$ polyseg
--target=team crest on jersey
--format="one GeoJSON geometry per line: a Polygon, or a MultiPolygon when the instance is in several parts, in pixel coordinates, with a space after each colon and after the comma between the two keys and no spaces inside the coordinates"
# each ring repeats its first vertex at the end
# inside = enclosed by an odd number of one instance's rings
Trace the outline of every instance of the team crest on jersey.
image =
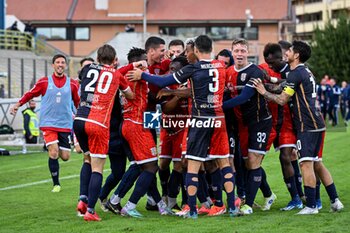
{"type": "Polygon", "coordinates": [[[240,78],[243,83],[246,79],[247,75],[246,73],[242,73],[240,78]]]}

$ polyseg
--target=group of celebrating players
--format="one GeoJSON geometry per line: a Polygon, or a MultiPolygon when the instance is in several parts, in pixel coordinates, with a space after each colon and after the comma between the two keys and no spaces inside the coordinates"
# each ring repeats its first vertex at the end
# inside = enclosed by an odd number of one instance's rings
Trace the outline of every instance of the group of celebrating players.
{"type": "Polygon", "coordinates": [[[228,212],[231,217],[252,214],[257,192],[261,190],[266,200],[260,209],[269,210],[277,197],[270,188],[261,162],[273,143],[275,149],[280,151],[280,161],[284,181],[290,194],[291,201],[281,210],[301,209],[298,214],[317,214],[322,207],[319,190],[321,181],[325,187],[331,203],[331,211],[339,211],[344,208],[339,198],[331,175],[322,162],[322,154],[325,131],[325,125],[322,115],[316,105],[316,85],[315,78],[305,64],[311,55],[310,45],[302,41],[270,43],[264,47],[265,63],[258,65],[248,62],[249,44],[245,39],[235,39],[230,50],[223,50],[212,60],[212,40],[204,34],[183,43],[180,39],[171,41],[166,52],[165,41],[158,37],[149,37],[145,44],[145,49],[131,48],[128,54],[129,64],[118,69],[115,49],[107,43],[98,49],[96,63],[91,57],[81,60],[79,83],[65,75],[66,59],[63,55],[55,55],[52,61],[54,72],[52,76],[43,78],[10,109],[14,115],[19,107],[34,97],[42,95],[40,125],[49,153],[49,167],[54,185],[53,192],[59,192],[61,188],[58,177],[59,169],[58,157],[68,161],[70,153],[70,132],[72,128],[84,158],[80,176],[80,193],[77,211],[87,221],[101,221],[94,208],[99,199],[102,210],[133,217],[142,217],[135,205],[147,193],[147,210],[158,210],[161,215],[176,215],[194,219],[200,214],[215,216],[228,212]],[[158,154],[156,130],[144,128],[144,114],[148,111],[155,112],[157,103],[161,105],[163,126],[160,131],[160,145],[158,154]],[[111,172],[102,188],[103,168],[108,154],[111,165],[111,172]],[[121,200],[135,183],[135,187],[125,205],[121,207],[121,200]],[[182,198],[181,209],[177,203],[177,197],[182,188],[182,198]],[[162,192],[158,191],[156,175],[158,171],[162,192]],[[223,201],[223,191],[226,191],[227,201],[223,201]],[[118,185],[115,192],[108,198],[109,193],[118,185]],[[131,164],[126,171],[127,158],[131,164]],[[174,164],[170,172],[170,161],[174,164]],[[197,197],[201,205],[197,207],[197,197]],[[178,122],[191,122],[182,125],[178,122]]]}

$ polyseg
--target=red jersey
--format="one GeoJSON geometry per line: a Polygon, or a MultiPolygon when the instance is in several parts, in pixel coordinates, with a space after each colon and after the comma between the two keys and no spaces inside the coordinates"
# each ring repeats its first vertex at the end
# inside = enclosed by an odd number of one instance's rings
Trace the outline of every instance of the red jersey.
{"type": "Polygon", "coordinates": [[[139,124],[143,124],[143,115],[147,108],[148,99],[148,87],[147,82],[143,80],[140,80],[136,82],[131,82],[127,81],[128,84],[132,91],[134,92],[135,98],[131,100],[127,100],[126,98],[123,98],[123,116],[124,120],[129,120],[135,123],[139,124]]]}
{"type": "MultiPolygon", "coordinates": [[[[275,128],[281,125],[283,120],[283,106],[278,105],[278,104],[271,101],[268,102],[269,109],[272,115],[272,120],[273,128],[275,128]]],[[[281,79],[281,74],[276,72],[270,68],[268,64],[267,63],[263,63],[259,65],[259,68],[266,71],[269,76],[272,77],[279,79],[281,79]]],[[[264,82],[266,83],[270,83],[265,78],[264,82]]]]}
{"type": "Polygon", "coordinates": [[[110,117],[111,113],[114,103],[116,93],[119,88],[124,92],[128,87],[127,82],[124,78],[122,74],[113,67],[112,66],[96,64],[92,64],[84,67],[79,76],[81,80],[81,100],[76,116],[75,120],[82,120],[92,122],[109,129],[110,121],[110,117]]]}
{"type": "MultiPolygon", "coordinates": [[[[169,66],[171,62],[171,60],[170,59],[166,59],[159,63],[154,63],[154,64],[149,66],[148,69],[150,74],[161,75],[167,74],[169,71],[169,66]]],[[[155,111],[156,106],[157,102],[155,98],[155,97],[157,93],[160,89],[158,86],[150,84],[148,84],[149,92],[150,92],[148,105],[147,109],[150,111],[155,111]]]]}

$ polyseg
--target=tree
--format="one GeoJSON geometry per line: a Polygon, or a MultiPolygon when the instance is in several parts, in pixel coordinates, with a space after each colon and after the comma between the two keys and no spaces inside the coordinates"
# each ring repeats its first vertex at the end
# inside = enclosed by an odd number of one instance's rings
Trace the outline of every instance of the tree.
{"type": "Polygon", "coordinates": [[[312,55],[308,63],[318,82],[326,73],[332,77],[336,77],[340,81],[350,81],[350,23],[346,15],[340,15],[335,24],[330,21],[327,22],[323,30],[317,27],[314,34],[314,39],[311,44],[312,50],[312,55]]]}

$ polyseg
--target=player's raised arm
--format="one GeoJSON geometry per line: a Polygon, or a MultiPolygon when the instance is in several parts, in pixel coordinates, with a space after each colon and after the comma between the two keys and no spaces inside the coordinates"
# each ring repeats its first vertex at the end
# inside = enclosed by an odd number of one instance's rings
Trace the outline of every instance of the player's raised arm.
{"type": "Polygon", "coordinates": [[[262,79],[255,79],[253,80],[252,81],[257,91],[267,99],[267,100],[272,101],[282,106],[287,103],[289,99],[294,93],[288,92],[288,86],[287,88],[286,86],[287,90],[286,89],[280,94],[279,95],[270,93],[266,90],[264,85],[261,80],[262,79]]]}
{"type": "Polygon", "coordinates": [[[171,74],[164,76],[151,75],[146,73],[139,69],[134,69],[136,70],[131,71],[130,70],[126,76],[127,77],[129,81],[137,81],[141,79],[142,79],[154,85],[156,85],[159,87],[164,87],[172,84],[179,83],[174,77],[173,74],[171,74]]]}

